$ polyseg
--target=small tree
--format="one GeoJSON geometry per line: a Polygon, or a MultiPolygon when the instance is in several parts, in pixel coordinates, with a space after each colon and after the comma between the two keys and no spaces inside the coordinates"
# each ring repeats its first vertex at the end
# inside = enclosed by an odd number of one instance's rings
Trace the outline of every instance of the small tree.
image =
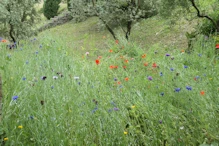
{"type": "Polygon", "coordinates": [[[114,39],[117,39],[116,33],[114,32],[114,28],[119,26],[120,27],[121,27],[125,34],[125,38],[128,39],[131,33],[131,31],[133,24],[141,19],[145,19],[157,14],[157,9],[155,4],[158,0],[110,0],[112,1],[106,0],[72,0],[71,3],[72,10],[71,10],[73,18],[73,19],[80,20],[80,21],[85,19],[86,17],[91,16],[97,16],[99,19],[105,26],[112,35],[114,39]]]}
{"type": "Polygon", "coordinates": [[[44,15],[47,19],[53,18],[53,17],[58,15],[59,4],[61,3],[61,0],[46,0],[44,3],[43,7],[43,11],[44,15]]]}
{"type": "Polygon", "coordinates": [[[19,41],[19,40],[27,38],[35,34],[34,28],[37,18],[37,14],[35,9],[34,6],[38,1],[36,0],[1,0],[0,3],[0,21],[1,19],[0,28],[0,34],[3,36],[7,38],[14,43],[19,41]]]}

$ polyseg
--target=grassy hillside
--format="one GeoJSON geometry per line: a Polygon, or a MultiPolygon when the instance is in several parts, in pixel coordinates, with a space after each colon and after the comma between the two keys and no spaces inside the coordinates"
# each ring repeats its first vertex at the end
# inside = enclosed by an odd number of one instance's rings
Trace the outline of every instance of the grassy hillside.
{"type": "MultiPolygon", "coordinates": [[[[170,25],[170,20],[163,19],[156,16],[157,17],[150,18],[146,20],[142,20],[141,22],[135,24],[132,29],[131,36],[129,42],[135,43],[142,47],[143,49],[148,50],[151,46],[155,45],[159,45],[163,47],[168,47],[173,49],[177,48],[180,49],[187,49],[187,40],[185,34],[187,32],[191,32],[194,28],[194,22],[190,23],[184,20],[177,21],[175,25],[170,25]]],[[[80,23],[76,23],[70,22],[66,24],[45,31],[38,36],[44,36],[51,35],[55,37],[57,36],[61,39],[65,41],[69,49],[79,49],[83,47],[91,51],[97,48],[101,50],[105,48],[109,49],[109,46],[106,45],[106,41],[114,41],[111,35],[105,28],[101,28],[97,17],[92,17],[85,21],[80,23]],[[71,44],[74,43],[74,45],[71,44]]],[[[116,33],[123,41],[124,37],[124,34],[120,28],[114,28],[116,33]]]]}
{"type": "MultiPolygon", "coordinates": [[[[193,29],[186,23],[169,27],[168,21],[155,17],[142,21],[134,26],[130,42],[121,38],[117,43],[113,40],[111,35],[105,30],[99,30],[97,18],[93,17],[84,22],[75,24],[71,22],[42,32],[35,38],[21,42],[17,49],[11,50],[6,49],[6,44],[0,43],[0,72],[3,84],[3,104],[2,117],[0,125],[0,145],[84,145],[91,146],[104,145],[183,145],[218,145],[219,141],[219,109],[218,105],[219,83],[219,63],[218,57],[215,53],[215,40],[200,37],[194,45],[194,51],[189,54],[184,52],[187,44],[184,35],[185,31],[193,29]]],[[[118,28],[118,33],[122,34],[118,28]]]]}

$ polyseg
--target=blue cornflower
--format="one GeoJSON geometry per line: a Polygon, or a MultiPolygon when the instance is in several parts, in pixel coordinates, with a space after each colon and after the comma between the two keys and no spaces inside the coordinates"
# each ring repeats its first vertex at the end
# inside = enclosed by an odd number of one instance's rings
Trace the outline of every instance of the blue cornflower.
{"type": "Polygon", "coordinates": [[[160,72],[160,76],[163,76],[163,74],[164,73],[160,72]]]}
{"type": "Polygon", "coordinates": [[[13,96],[12,99],[14,101],[18,99],[18,96],[13,96]]]}
{"type": "Polygon", "coordinates": [[[31,117],[29,118],[33,120],[35,118],[33,116],[29,116],[31,117]]]}
{"type": "Polygon", "coordinates": [[[119,79],[115,78],[114,77],[114,81],[117,81],[119,79]]]}
{"type": "Polygon", "coordinates": [[[23,77],[22,80],[26,80],[26,77],[23,77]]]}
{"type": "Polygon", "coordinates": [[[184,68],[188,68],[188,66],[184,65],[184,68]]]}
{"type": "Polygon", "coordinates": [[[112,109],[109,109],[108,112],[112,112],[112,109]]]}
{"type": "Polygon", "coordinates": [[[203,56],[201,55],[203,54],[198,54],[199,57],[203,56]]]}
{"type": "Polygon", "coordinates": [[[152,80],[154,79],[150,76],[148,76],[148,80],[152,80]]]}
{"type": "Polygon", "coordinates": [[[34,53],[38,54],[40,52],[37,51],[34,53]]]}
{"type": "Polygon", "coordinates": [[[81,82],[78,82],[78,85],[81,85],[81,82]]]}
{"type": "Polygon", "coordinates": [[[2,39],[4,38],[0,37],[0,41],[4,40],[2,39]]]}
{"type": "Polygon", "coordinates": [[[197,76],[196,75],[195,80],[197,80],[201,77],[197,76]]]}
{"type": "Polygon", "coordinates": [[[42,45],[40,44],[39,48],[42,48],[42,45]]]}
{"type": "Polygon", "coordinates": [[[162,120],[159,120],[159,123],[162,124],[162,120]]]}
{"type": "Polygon", "coordinates": [[[166,54],[167,57],[171,56],[169,55],[171,54],[166,54]]]}
{"type": "Polygon", "coordinates": [[[51,89],[54,89],[54,86],[51,86],[51,89]]]}
{"type": "Polygon", "coordinates": [[[186,86],[187,91],[188,90],[192,90],[192,87],[188,86],[186,86]]]}
{"type": "Polygon", "coordinates": [[[92,113],[95,113],[98,109],[96,106],[92,111],[92,113]]]}
{"type": "Polygon", "coordinates": [[[175,92],[179,92],[181,89],[182,88],[175,88],[175,92]]]}
{"type": "Polygon", "coordinates": [[[172,68],[169,69],[172,71],[174,71],[174,69],[172,68]]]}
{"type": "Polygon", "coordinates": [[[29,61],[26,61],[26,64],[29,64],[29,61]]]}
{"type": "Polygon", "coordinates": [[[164,92],[161,92],[160,95],[163,96],[164,96],[164,92]]]}
{"type": "Polygon", "coordinates": [[[116,106],[116,105],[112,100],[111,104],[114,106],[116,106]]]}

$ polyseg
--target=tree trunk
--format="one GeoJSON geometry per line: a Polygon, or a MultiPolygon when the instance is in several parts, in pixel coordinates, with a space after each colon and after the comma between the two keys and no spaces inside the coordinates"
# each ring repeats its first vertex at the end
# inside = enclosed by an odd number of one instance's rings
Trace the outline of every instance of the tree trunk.
{"type": "Polygon", "coordinates": [[[128,40],[131,33],[132,21],[128,21],[127,26],[126,39],[128,40]]]}
{"type": "Polygon", "coordinates": [[[116,36],[114,32],[106,22],[100,17],[98,18],[103,22],[107,29],[111,34],[115,40],[117,40],[116,36]]]}

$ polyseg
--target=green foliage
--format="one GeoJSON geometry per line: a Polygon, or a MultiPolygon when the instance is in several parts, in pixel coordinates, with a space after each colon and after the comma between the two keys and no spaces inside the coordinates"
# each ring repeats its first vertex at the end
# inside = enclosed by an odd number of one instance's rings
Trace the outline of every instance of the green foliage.
{"type": "Polygon", "coordinates": [[[0,34],[14,42],[21,40],[19,39],[24,39],[29,37],[35,34],[34,29],[35,24],[37,19],[37,15],[34,5],[38,2],[34,0],[2,0],[0,3],[0,18],[1,22],[0,27],[0,34]]]}
{"type": "Polygon", "coordinates": [[[43,7],[43,11],[44,15],[47,19],[53,18],[53,17],[58,15],[59,4],[61,3],[61,0],[46,0],[44,3],[43,7]]]}

